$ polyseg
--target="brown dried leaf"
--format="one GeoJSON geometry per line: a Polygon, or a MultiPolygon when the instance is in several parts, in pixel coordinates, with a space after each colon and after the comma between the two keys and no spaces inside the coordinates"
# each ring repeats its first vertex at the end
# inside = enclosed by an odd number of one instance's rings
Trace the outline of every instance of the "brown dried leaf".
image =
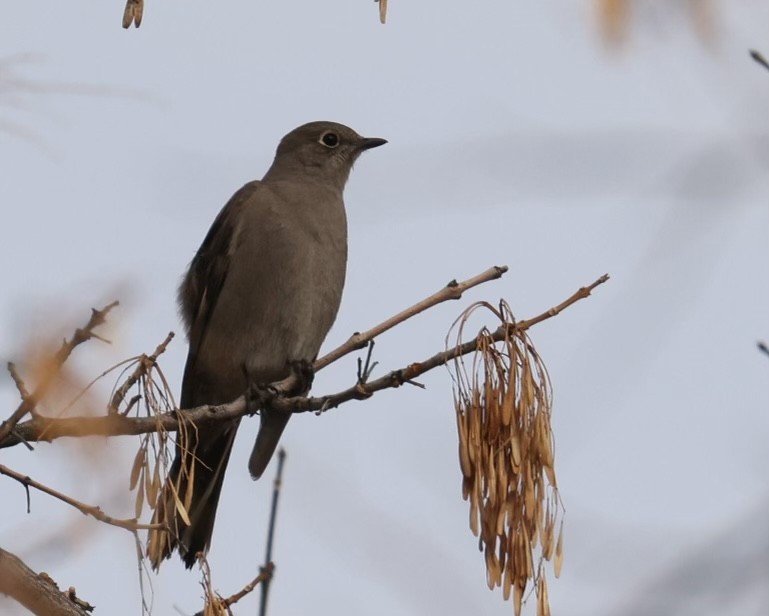
{"type": "Polygon", "coordinates": [[[520,616],[521,612],[522,599],[525,588],[526,587],[522,588],[517,582],[514,585],[514,599],[513,603],[515,616],[520,616]]]}
{"type": "Polygon", "coordinates": [[[561,572],[563,561],[563,523],[561,523],[557,542],[555,550],[554,569],[554,573],[557,579],[559,577],[561,572]]]}
{"type": "Polygon", "coordinates": [[[541,571],[537,583],[537,616],[549,616],[550,612],[549,607],[549,603],[547,590],[547,586],[544,574],[541,571]]]}
{"type": "Polygon", "coordinates": [[[499,564],[496,558],[496,555],[487,543],[484,555],[486,563],[487,577],[487,584],[490,590],[493,590],[495,586],[499,585],[498,576],[500,575],[499,564]]]}
{"type": "Polygon", "coordinates": [[[511,453],[512,469],[515,474],[519,474],[521,469],[521,463],[522,457],[521,446],[519,438],[517,434],[514,434],[511,438],[511,453]]]}
{"type": "Polygon", "coordinates": [[[471,494],[470,507],[470,515],[469,522],[471,530],[474,536],[479,536],[478,506],[478,502],[475,496],[477,491],[473,490],[471,494]]]}
{"type": "Polygon", "coordinates": [[[507,561],[505,564],[503,571],[503,579],[502,583],[503,593],[503,597],[505,601],[509,600],[510,596],[510,592],[512,588],[513,584],[513,564],[512,559],[508,555],[507,561]]]}
{"type": "Polygon", "coordinates": [[[384,25],[386,23],[387,9],[387,0],[378,0],[379,4],[379,15],[380,23],[384,25]]]}
{"type": "Polygon", "coordinates": [[[194,490],[196,462],[194,457],[190,456],[189,459],[189,465],[187,483],[184,498],[184,505],[185,511],[189,509],[191,505],[194,490]]]}
{"type": "Polygon", "coordinates": [[[469,450],[467,420],[466,416],[462,414],[457,403],[457,411],[456,415],[459,440],[459,452],[460,466],[464,477],[471,477],[473,473],[469,450]]]}
{"type": "Polygon", "coordinates": [[[145,446],[141,446],[138,450],[136,454],[132,465],[129,482],[129,490],[135,490],[138,481],[145,464],[146,450],[145,446]]]}
{"type": "Polygon", "coordinates": [[[143,484],[146,477],[146,473],[144,471],[144,467],[142,467],[142,471],[140,474],[140,481],[142,481],[142,484],[136,493],[135,504],[135,518],[140,518],[142,512],[144,500],[144,486],[143,484]]]}
{"type": "Polygon", "coordinates": [[[160,469],[160,464],[156,461],[154,468],[152,481],[148,485],[148,493],[147,497],[151,507],[155,507],[156,505],[161,484],[160,469]]]}
{"type": "Polygon", "coordinates": [[[186,526],[190,526],[191,524],[190,519],[187,512],[187,508],[183,505],[178,495],[176,487],[169,482],[170,491],[173,497],[175,505],[176,510],[179,515],[186,526]]]}
{"type": "Polygon", "coordinates": [[[493,451],[493,447],[490,443],[486,448],[486,466],[486,481],[489,501],[494,505],[498,500],[496,470],[496,459],[493,451]]]}

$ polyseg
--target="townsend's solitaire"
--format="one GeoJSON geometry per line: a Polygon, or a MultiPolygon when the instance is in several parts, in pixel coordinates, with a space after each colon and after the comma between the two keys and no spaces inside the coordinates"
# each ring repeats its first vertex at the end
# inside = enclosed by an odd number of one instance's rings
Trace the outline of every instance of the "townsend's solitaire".
{"type": "MultiPolygon", "coordinates": [[[[285,378],[300,364],[306,368],[314,359],[337,314],[346,275],[347,237],[343,190],[354,162],[363,151],[387,143],[384,139],[362,137],[346,126],[331,122],[313,122],[296,128],[280,141],[273,164],[261,181],[250,182],[237,191],[220,212],[191,263],[179,290],[179,301],[190,344],[180,399],[181,409],[231,402],[253,385],[265,385],[285,378]]],[[[152,522],[166,524],[172,531],[151,531],[147,550],[154,569],[177,548],[188,569],[196,563],[196,553],[208,550],[225,471],[240,419],[187,427],[187,451],[179,447],[152,522]],[[190,525],[186,525],[176,506],[177,499],[186,505],[190,525]],[[191,487],[187,481],[194,458],[194,481],[191,487]]],[[[248,465],[253,479],[260,477],[269,461],[291,414],[262,411],[259,432],[248,465]]]]}

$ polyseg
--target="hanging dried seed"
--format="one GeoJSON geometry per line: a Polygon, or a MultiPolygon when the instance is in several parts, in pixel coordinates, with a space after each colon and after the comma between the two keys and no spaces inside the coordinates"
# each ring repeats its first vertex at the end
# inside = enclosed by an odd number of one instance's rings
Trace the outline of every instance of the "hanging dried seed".
{"type": "Polygon", "coordinates": [[[144,468],[146,456],[146,449],[143,444],[138,450],[133,461],[129,482],[129,490],[133,490],[136,488],[141,472],[144,468]]]}
{"type": "Polygon", "coordinates": [[[462,343],[462,329],[473,310],[488,309],[503,322],[504,339],[496,342],[490,329],[483,329],[477,337],[476,352],[471,369],[462,360],[455,360],[455,406],[463,497],[470,501],[470,525],[484,555],[488,587],[501,586],[505,599],[512,594],[515,610],[519,613],[527,584],[532,581],[538,598],[538,609],[549,615],[549,605],[542,571],[535,572],[535,562],[541,563],[558,552],[553,535],[554,525],[561,515],[555,481],[553,440],[550,424],[551,400],[549,379],[545,368],[525,333],[516,329],[508,306],[502,301],[498,310],[488,304],[475,304],[458,319],[457,345],[462,343]]]}

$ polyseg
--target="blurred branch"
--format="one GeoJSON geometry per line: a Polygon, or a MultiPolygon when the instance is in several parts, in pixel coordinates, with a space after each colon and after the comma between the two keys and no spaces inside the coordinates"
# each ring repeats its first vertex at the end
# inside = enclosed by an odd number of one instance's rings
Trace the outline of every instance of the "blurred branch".
{"type": "Polygon", "coordinates": [[[9,596],[25,607],[34,614],[41,616],[87,616],[94,608],[86,602],[76,597],[75,589],[71,587],[65,592],[60,591],[55,582],[45,573],[37,574],[15,555],[0,548],[0,593],[9,596]]]}
{"type": "Polygon", "coordinates": [[[252,591],[258,584],[268,582],[272,577],[274,570],[274,565],[272,562],[268,562],[265,566],[260,569],[260,573],[242,589],[224,600],[224,602],[228,607],[237,602],[252,591]]]}
{"type": "MultiPolygon", "coordinates": [[[[186,422],[190,421],[197,425],[212,421],[223,421],[240,417],[249,413],[245,398],[241,396],[233,402],[221,405],[205,405],[196,408],[163,413],[150,417],[127,417],[120,415],[110,415],[99,417],[48,418],[39,416],[20,424],[16,427],[17,435],[11,434],[0,440],[0,448],[15,446],[24,440],[31,442],[41,440],[50,441],[62,437],[137,435],[156,432],[160,429],[175,432],[179,427],[180,417],[186,422]]],[[[413,383],[414,379],[456,357],[475,352],[478,338],[435,354],[420,362],[415,362],[370,382],[358,382],[350,388],[330,395],[315,397],[275,397],[267,401],[271,409],[288,413],[329,410],[351,400],[364,400],[380,390],[399,387],[405,383],[413,383]]],[[[524,331],[558,314],[578,301],[589,296],[594,289],[608,280],[608,275],[604,275],[589,285],[581,288],[561,303],[533,318],[500,326],[492,335],[493,341],[502,341],[511,330],[524,331]]],[[[400,315],[414,316],[409,311],[425,303],[421,302],[410,309],[403,312],[382,324],[352,339],[328,355],[336,359],[356,348],[351,341],[365,341],[384,330],[384,326],[400,315]]],[[[325,356],[316,362],[315,368],[324,367],[325,356]]],[[[284,381],[270,388],[279,392],[284,385],[284,381]]],[[[449,298],[453,284],[443,291],[449,298]]],[[[409,317],[402,316],[401,321],[409,317]]]]}
{"type": "Polygon", "coordinates": [[[769,356],[769,347],[762,341],[757,342],[757,347],[760,351],[769,356]]]}
{"type": "Polygon", "coordinates": [[[269,590],[272,578],[272,551],[277,512],[277,507],[280,493],[282,486],[282,475],[286,454],[285,450],[282,446],[278,452],[278,463],[274,482],[273,489],[266,550],[264,565],[261,569],[260,576],[269,569],[269,575],[264,576],[261,591],[259,616],[266,616],[267,610],[267,602],[269,590]]]}
{"type": "Polygon", "coordinates": [[[123,519],[115,518],[104,513],[100,507],[86,504],[53,489],[13,470],[1,464],[0,465],[0,475],[5,475],[21,483],[27,490],[27,503],[29,512],[29,504],[30,500],[28,491],[30,487],[47,494],[65,503],[74,507],[83,513],[107,524],[127,529],[133,531],[147,529],[160,529],[165,528],[161,525],[157,524],[141,524],[135,519],[123,519]]]}
{"type": "MultiPolygon", "coordinates": [[[[198,612],[193,616],[210,616],[210,612],[221,613],[231,613],[229,608],[251,592],[258,585],[267,581],[272,577],[274,570],[274,566],[271,562],[261,568],[259,574],[241,590],[234,594],[226,598],[222,598],[211,591],[207,589],[207,600],[205,609],[198,612]]],[[[204,572],[204,579],[210,580],[210,571],[207,567],[204,572]]]]}
{"type": "Polygon", "coordinates": [[[756,50],[750,50],[749,52],[752,59],[765,68],[769,71],[769,62],[765,59],[761,53],[756,50]]]}
{"type": "Polygon", "coordinates": [[[33,412],[36,406],[45,395],[57,377],[63,365],[77,346],[93,338],[108,342],[93,332],[96,327],[104,323],[107,315],[111,309],[118,305],[116,301],[99,310],[93,309],[91,316],[85,327],[76,329],[73,336],[70,340],[64,340],[60,348],[53,356],[50,368],[46,372],[41,382],[33,392],[29,393],[17,373],[14,365],[9,363],[8,368],[22,397],[22,401],[12,415],[0,425],[0,443],[2,443],[14,429],[18,422],[26,415],[33,412]]]}

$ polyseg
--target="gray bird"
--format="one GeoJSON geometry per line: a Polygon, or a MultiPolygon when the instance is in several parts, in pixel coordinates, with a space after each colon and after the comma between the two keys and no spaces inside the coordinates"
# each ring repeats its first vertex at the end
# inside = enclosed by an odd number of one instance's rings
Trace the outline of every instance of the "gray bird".
{"type": "MultiPolygon", "coordinates": [[[[177,294],[190,345],[181,390],[181,408],[230,402],[246,392],[249,387],[275,382],[311,365],[336,317],[344,285],[347,254],[347,226],[342,193],[354,163],[362,151],[385,144],[386,139],[362,137],[346,126],[331,122],[311,122],[292,131],[281,140],[272,165],[262,180],[249,182],[234,194],[218,215],[188,269],[177,294]]],[[[187,428],[187,447],[183,450],[177,441],[176,455],[153,518],[153,523],[165,523],[172,531],[150,531],[148,553],[154,569],[177,548],[188,569],[196,563],[196,554],[209,548],[224,475],[240,419],[187,428]],[[176,503],[183,503],[189,519],[188,526],[176,503]]],[[[263,410],[258,435],[248,464],[253,479],[260,478],[291,415],[263,410]]]]}

